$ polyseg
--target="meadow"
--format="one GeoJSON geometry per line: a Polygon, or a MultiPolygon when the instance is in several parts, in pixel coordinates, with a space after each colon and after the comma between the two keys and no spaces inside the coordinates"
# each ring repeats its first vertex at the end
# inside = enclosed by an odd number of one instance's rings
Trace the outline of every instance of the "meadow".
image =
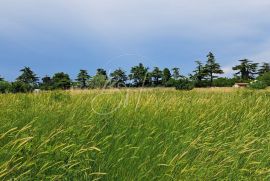
{"type": "Polygon", "coordinates": [[[58,91],[35,94],[12,94],[0,95],[0,180],[141,180],[270,180],[270,91],[237,90],[233,89],[204,89],[188,91],[178,91],[171,89],[124,89],[122,90],[58,91]]]}

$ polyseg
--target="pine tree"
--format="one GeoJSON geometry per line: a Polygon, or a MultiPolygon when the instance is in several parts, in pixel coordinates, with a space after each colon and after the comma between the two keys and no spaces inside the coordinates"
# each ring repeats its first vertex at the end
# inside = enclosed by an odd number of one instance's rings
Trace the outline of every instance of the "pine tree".
{"type": "Polygon", "coordinates": [[[42,78],[42,82],[40,86],[41,89],[44,90],[52,90],[53,88],[53,81],[47,74],[46,76],[42,78]]]}
{"type": "Polygon", "coordinates": [[[69,89],[71,86],[71,80],[69,76],[69,75],[62,72],[58,73],[56,73],[53,77],[52,79],[54,88],[57,89],[69,89]]]}
{"type": "Polygon", "coordinates": [[[210,79],[210,84],[212,87],[214,78],[219,77],[215,75],[218,74],[222,74],[224,73],[223,70],[221,70],[220,64],[216,63],[216,60],[214,55],[212,54],[214,53],[209,52],[209,54],[207,56],[208,59],[206,64],[205,67],[205,72],[210,79]]]}
{"type": "Polygon", "coordinates": [[[254,75],[258,74],[257,73],[257,71],[258,63],[251,63],[253,62],[247,59],[242,59],[244,60],[239,60],[240,64],[232,68],[234,70],[239,72],[235,73],[235,74],[237,77],[240,73],[240,76],[241,80],[245,80],[254,79],[254,75]]]}
{"type": "Polygon", "coordinates": [[[260,70],[259,68],[258,72],[260,76],[268,72],[270,72],[270,64],[269,63],[265,63],[265,62],[260,66],[260,70]]]}
{"type": "Polygon", "coordinates": [[[172,69],[173,73],[172,77],[176,80],[177,80],[181,77],[180,73],[180,69],[176,67],[172,69]]]}
{"type": "Polygon", "coordinates": [[[163,86],[166,86],[167,82],[171,79],[171,76],[172,78],[170,70],[168,68],[164,68],[162,78],[162,82],[163,86]]]}
{"type": "Polygon", "coordinates": [[[37,83],[39,79],[38,78],[34,72],[28,67],[25,67],[19,71],[23,72],[22,73],[16,80],[20,82],[24,83],[32,87],[34,87],[37,83]]]}
{"type": "Polygon", "coordinates": [[[148,69],[150,68],[144,67],[145,66],[141,63],[140,62],[138,66],[135,66],[131,68],[131,72],[129,76],[130,80],[132,80],[135,86],[141,86],[149,84],[150,80],[149,79],[149,74],[148,69]]]}
{"type": "Polygon", "coordinates": [[[194,72],[194,74],[190,76],[192,80],[193,79],[196,83],[196,85],[200,87],[202,86],[202,82],[205,78],[207,75],[206,69],[205,68],[202,62],[198,61],[195,61],[196,65],[197,63],[196,69],[192,72],[194,72]]]}
{"type": "Polygon", "coordinates": [[[118,87],[124,87],[125,85],[126,80],[127,82],[127,76],[125,72],[126,71],[124,71],[120,68],[117,69],[113,72],[110,74],[112,83],[113,86],[118,87]]]}
{"type": "Polygon", "coordinates": [[[88,74],[87,70],[80,70],[80,71],[77,77],[76,82],[77,80],[80,85],[80,88],[84,89],[87,88],[87,83],[90,78],[90,76],[88,74]]]}
{"type": "Polygon", "coordinates": [[[154,67],[154,69],[151,73],[151,77],[153,78],[153,82],[154,86],[157,86],[161,84],[162,72],[158,67],[154,67]]]}

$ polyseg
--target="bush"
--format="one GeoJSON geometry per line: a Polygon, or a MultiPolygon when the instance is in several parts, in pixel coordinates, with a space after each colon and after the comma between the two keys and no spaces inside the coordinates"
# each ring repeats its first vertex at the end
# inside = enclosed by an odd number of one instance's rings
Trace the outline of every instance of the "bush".
{"type": "Polygon", "coordinates": [[[267,72],[262,75],[258,77],[258,80],[263,82],[268,86],[270,86],[270,72],[267,72]]]}
{"type": "Polygon", "coordinates": [[[10,83],[5,81],[0,81],[0,93],[8,93],[10,91],[10,87],[11,87],[10,83]]]}
{"type": "Polygon", "coordinates": [[[91,81],[90,79],[89,86],[91,88],[106,88],[107,84],[107,79],[105,75],[97,75],[93,77],[91,81]]]}
{"type": "Polygon", "coordinates": [[[265,89],[267,86],[267,84],[262,81],[255,80],[251,82],[250,81],[249,87],[253,89],[265,89]]]}
{"type": "Polygon", "coordinates": [[[48,85],[50,86],[42,84],[41,84],[39,88],[42,90],[49,91],[49,90],[53,90],[54,88],[54,86],[52,85],[48,85]]]}
{"type": "Polygon", "coordinates": [[[237,79],[231,78],[233,79],[227,78],[218,78],[213,81],[213,86],[218,87],[231,87],[235,84],[236,80],[237,79]]]}
{"type": "Polygon", "coordinates": [[[233,78],[235,79],[235,83],[249,83],[253,81],[252,79],[245,80],[238,77],[235,77],[237,78],[233,78]]]}
{"type": "Polygon", "coordinates": [[[193,82],[188,80],[189,79],[185,79],[181,80],[177,80],[176,83],[175,88],[176,86],[176,90],[192,90],[194,88],[194,84],[193,82]]]}
{"type": "Polygon", "coordinates": [[[176,85],[176,80],[172,78],[171,78],[165,83],[165,87],[175,87],[176,85]]]}
{"type": "Polygon", "coordinates": [[[201,87],[199,88],[204,87],[209,87],[210,86],[210,82],[206,80],[197,81],[199,80],[195,81],[195,87],[201,87]]]}
{"type": "Polygon", "coordinates": [[[33,88],[29,85],[19,81],[15,81],[17,82],[13,82],[11,85],[10,90],[12,93],[24,93],[31,92],[33,88]]]}

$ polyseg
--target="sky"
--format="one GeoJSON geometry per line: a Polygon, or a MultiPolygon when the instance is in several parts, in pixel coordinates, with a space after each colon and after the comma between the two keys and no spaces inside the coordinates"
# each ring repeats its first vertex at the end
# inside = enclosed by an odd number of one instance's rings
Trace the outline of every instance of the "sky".
{"type": "Polygon", "coordinates": [[[161,68],[168,67],[179,67],[183,74],[191,73],[194,69],[196,60],[205,61],[209,51],[213,52],[224,70],[227,77],[233,74],[231,67],[237,64],[237,60],[247,58],[256,62],[270,62],[270,0],[228,0],[224,1],[216,0],[75,0],[0,0],[0,75],[6,79],[12,81],[20,74],[19,70],[26,66],[31,67],[36,74],[41,77],[63,71],[70,74],[72,78],[75,78],[80,69],[87,69],[92,76],[97,68],[104,68],[109,72],[119,67],[129,72],[131,66],[136,65],[140,62],[151,68],[157,66],[161,68]]]}

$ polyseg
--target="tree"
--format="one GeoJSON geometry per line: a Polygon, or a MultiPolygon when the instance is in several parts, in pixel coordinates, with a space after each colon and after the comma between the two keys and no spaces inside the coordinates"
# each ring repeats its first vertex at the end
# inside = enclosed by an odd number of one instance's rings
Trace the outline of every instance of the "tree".
{"type": "Polygon", "coordinates": [[[4,81],[4,78],[0,76],[0,81],[4,81]]]}
{"type": "Polygon", "coordinates": [[[219,77],[214,75],[216,74],[222,74],[224,73],[222,69],[221,71],[220,64],[216,63],[216,60],[214,55],[212,54],[214,53],[209,52],[209,54],[207,56],[208,59],[206,64],[205,67],[205,71],[206,75],[210,78],[210,84],[212,87],[214,78],[219,77]]]}
{"type": "Polygon", "coordinates": [[[50,77],[46,75],[46,76],[42,78],[42,84],[51,84],[53,82],[51,78],[52,77],[50,77]]]}
{"type": "Polygon", "coordinates": [[[96,74],[97,75],[104,75],[106,78],[107,80],[108,78],[106,70],[102,69],[103,68],[98,68],[96,74]]]}
{"type": "Polygon", "coordinates": [[[98,74],[94,76],[93,77],[89,82],[89,87],[92,88],[106,88],[107,84],[107,77],[104,75],[98,74]]]}
{"type": "Polygon", "coordinates": [[[158,67],[154,67],[154,69],[151,73],[151,77],[153,78],[153,82],[154,86],[157,86],[161,84],[162,72],[158,67]]]}
{"type": "Polygon", "coordinates": [[[25,67],[19,71],[23,73],[16,79],[19,83],[20,82],[30,85],[29,86],[33,88],[37,85],[38,80],[39,80],[35,73],[28,67],[25,67]]]}
{"type": "Polygon", "coordinates": [[[167,86],[167,82],[171,79],[171,73],[169,69],[168,68],[164,68],[162,76],[162,84],[165,86],[167,86]]]}
{"type": "Polygon", "coordinates": [[[113,86],[117,87],[121,87],[125,86],[125,82],[127,81],[127,76],[125,72],[126,71],[124,71],[120,68],[117,69],[113,72],[110,74],[111,78],[111,79],[113,86]]]}
{"type": "Polygon", "coordinates": [[[80,70],[80,71],[77,77],[76,81],[78,81],[80,85],[80,88],[84,89],[87,88],[87,83],[90,77],[88,74],[87,70],[80,70]]]}
{"type": "Polygon", "coordinates": [[[270,72],[265,72],[265,73],[257,78],[258,80],[264,82],[266,84],[268,85],[266,86],[270,86],[270,72]]]}
{"type": "Polygon", "coordinates": [[[182,79],[176,80],[175,81],[175,86],[176,90],[192,90],[194,87],[194,83],[187,78],[186,77],[182,77],[182,79]]]}
{"type": "Polygon", "coordinates": [[[199,61],[195,61],[195,62],[197,65],[196,69],[193,71],[194,73],[195,74],[190,76],[192,80],[193,79],[195,81],[197,86],[201,87],[202,86],[202,82],[203,80],[207,75],[206,69],[205,68],[203,64],[201,64],[203,63],[199,61]]]}
{"type": "Polygon", "coordinates": [[[10,87],[10,91],[13,93],[26,93],[31,91],[32,89],[31,85],[20,81],[16,81],[12,83],[10,87]]]}
{"type": "Polygon", "coordinates": [[[265,63],[265,62],[260,66],[260,70],[259,68],[258,72],[260,76],[268,72],[270,72],[270,64],[269,63],[265,63]]]}
{"type": "Polygon", "coordinates": [[[175,67],[175,68],[172,69],[173,73],[173,75],[172,75],[175,80],[177,80],[181,77],[180,73],[180,69],[175,67]]]}
{"type": "Polygon", "coordinates": [[[239,72],[235,73],[235,74],[237,77],[240,73],[240,76],[241,80],[245,80],[254,79],[254,75],[257,74],[257,68],[258,64],[257,63],[253,63],[247,59],[242,59],[244,60],[239,60],[240,64],[241,65],[238,65],[232,68],[234,70],[239,72]]]}
{"type": "Polygon", "coordinates": [[[40,84],[40,88],[43,90],[52,90],[54,88],[53,85],[53,80],[50,78],[52,77],[50,77],[46,75],[46,76],[42,78],[42,83],[40,84]]]}
{"type": "Polygon", "coordinates": [[[10,91],[11,86],[9,82],[5,81],[4,80],[3,78],[0,82],[0,93],[6,93],[10,91]]]}
{"type": "Polygon", "coordinates": [[[133,80],[134,85],[137,86],[142,86],[149,83],[149,81],[148,68],[146,67],[141,63],[138,64],[140,65],[132,67],[131,70],[131,74],[129,76],[131,80],[133,80]]]}
{"type": "Polygon", "coordinates": [[[92,78],[89,82],[89,84],[90,88],[106,88],[108,81],[108,77],[106,72],[107,71],[101,68],[98,68],[96,72],[96,75],[92,77],[92,78]]]}
{"type": "Polygon", "coordinates": [[[53,77],[52,79],[53,83],[53,87],[56,89],[69,89],[71,86],[71,80],[68,74],[66,74],[62,72],[58,73],[56,73],[53,77]]]}

